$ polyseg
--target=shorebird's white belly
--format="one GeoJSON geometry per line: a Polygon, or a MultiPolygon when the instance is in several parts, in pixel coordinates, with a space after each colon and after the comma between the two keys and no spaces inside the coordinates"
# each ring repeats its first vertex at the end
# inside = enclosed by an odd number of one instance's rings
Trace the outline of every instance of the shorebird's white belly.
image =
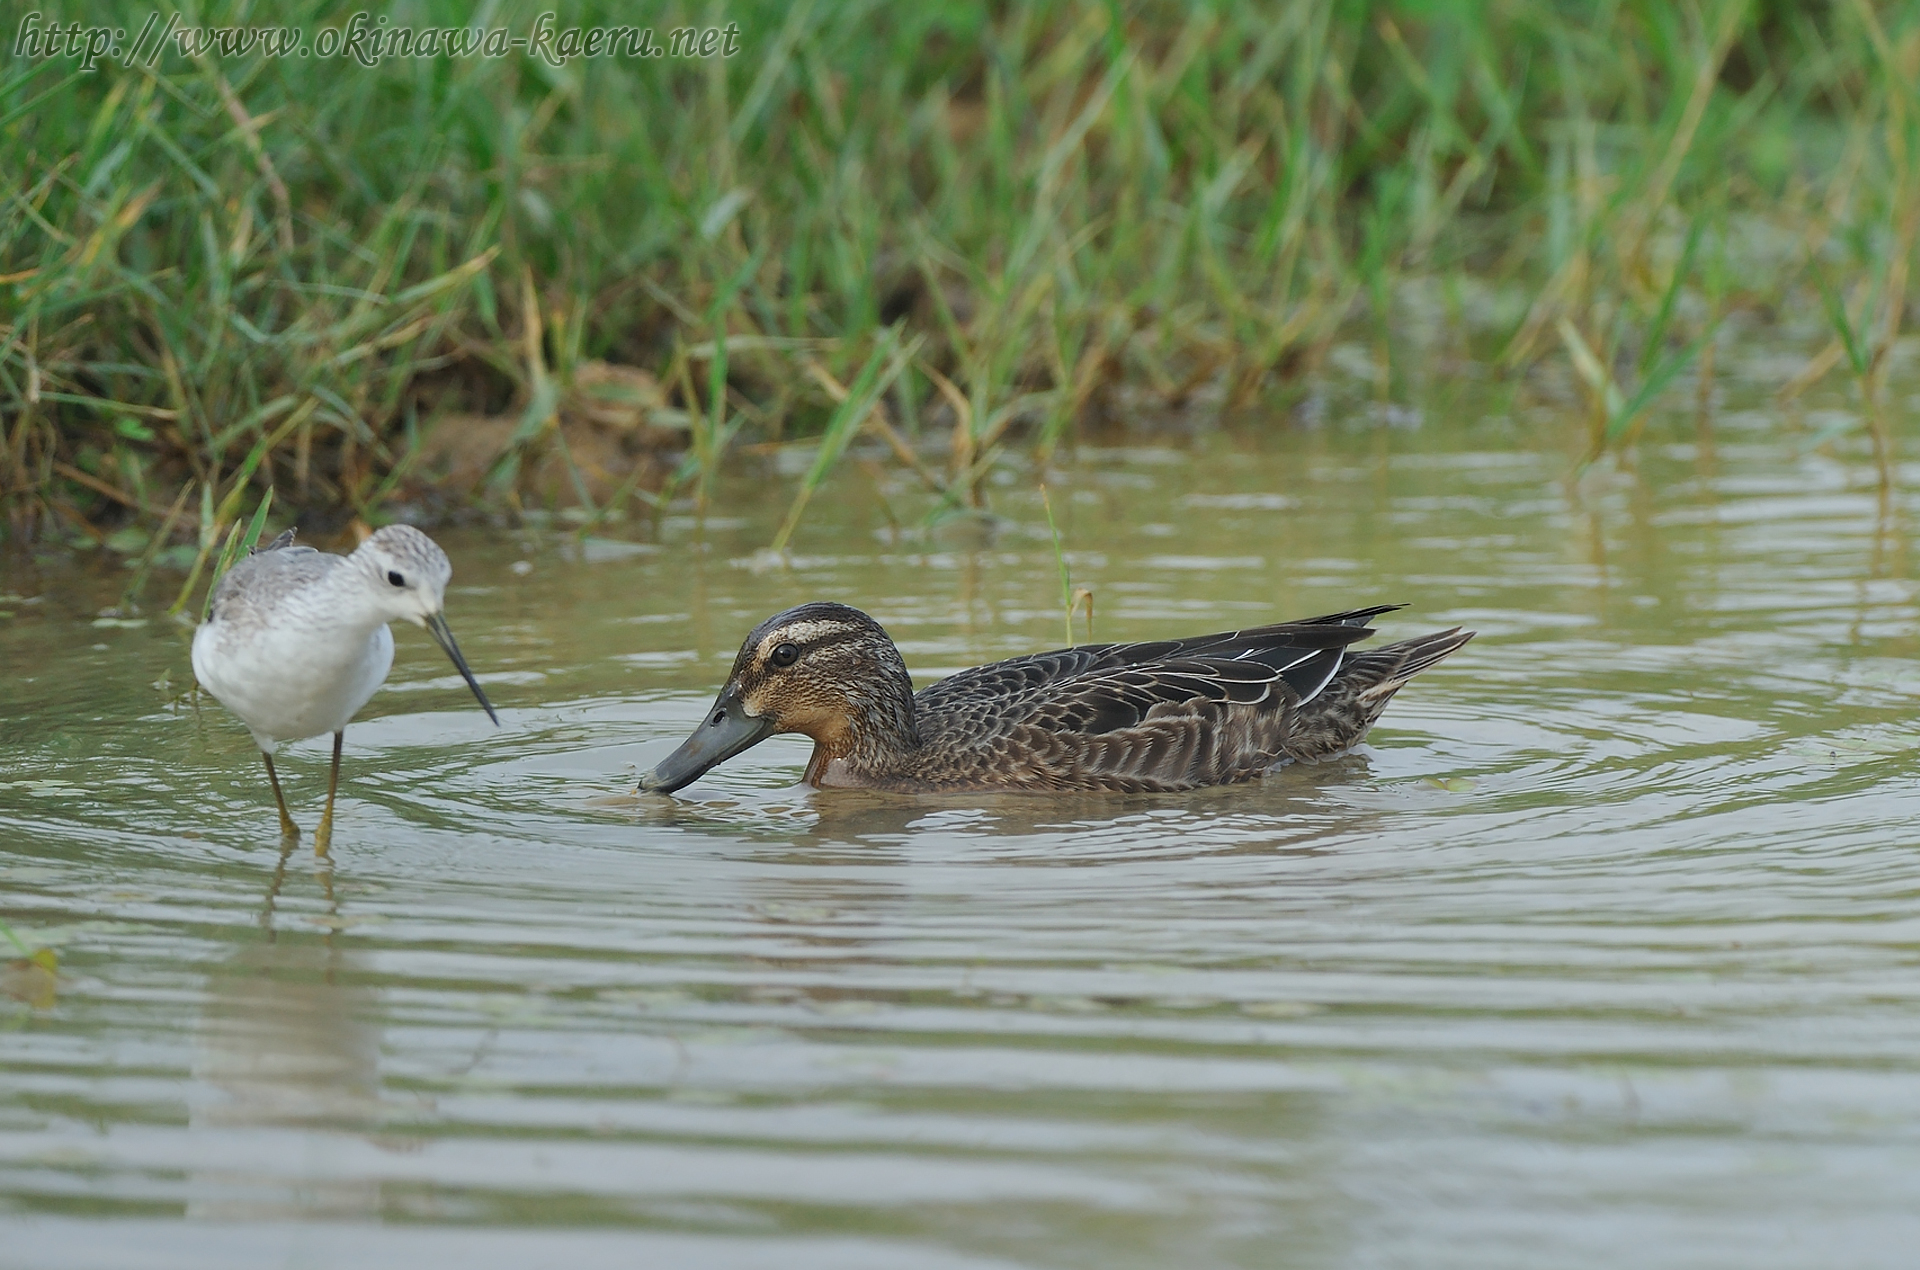
{"type": "Polygon", "coordinates": [[[289,624],[244,626],[214,620],[200,627],[193,640],[192,663],[199,682],[249,727],[263,750],[272,753],[276,743],[341,731],[384,681],[393,661],[393,637],[387,625],[379,625],[361,641],[342,637],[342,632],[289,624]]]}

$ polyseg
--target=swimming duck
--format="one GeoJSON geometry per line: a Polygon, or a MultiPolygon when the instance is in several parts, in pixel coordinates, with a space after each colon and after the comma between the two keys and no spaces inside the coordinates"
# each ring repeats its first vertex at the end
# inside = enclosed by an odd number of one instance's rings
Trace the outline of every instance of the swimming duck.
{"type": "Polygon", "coordinates": [[[1084,645],[1009,659],[957,673],[915,693],[902,657],[886,631],[870,615],[843,604],[815,601],[768,618],[746,638],[712,710],[683,745],[640,779],[641,790],[671,794],[721,762],[778,733],[803,733],[816,743],[803,779],[811,785],[906,791],[1178,791],[1247,780],[1288,762],[1330,759],[1360,743],[1397,689],[1465,644],[1475,632],[1453,629],[1355,653],[1348,646],[1372,634],[1370,619],[1403,606],[1387,605],[1196,638],[1127,644],[1084,645]]]}

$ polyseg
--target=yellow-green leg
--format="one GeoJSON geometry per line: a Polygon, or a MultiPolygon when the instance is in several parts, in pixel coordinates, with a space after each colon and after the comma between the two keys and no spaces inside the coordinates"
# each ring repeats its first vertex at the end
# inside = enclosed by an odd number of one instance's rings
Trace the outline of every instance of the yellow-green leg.
{"type": "Polygon", "coordinates": [[[290,840],[297,840],[300,832],[289,813],[277,775],[271,754],[262,751],[265,764],[276,801],[283,838],[290,840]]]}
{"type": "Polygon", "coordinates": [[[329,851],[335,800],[341,760],[344,732],[334,732],[331,766],[325,809],[316,831],[315,850],[317,855],[326,856],[329,851]]]}

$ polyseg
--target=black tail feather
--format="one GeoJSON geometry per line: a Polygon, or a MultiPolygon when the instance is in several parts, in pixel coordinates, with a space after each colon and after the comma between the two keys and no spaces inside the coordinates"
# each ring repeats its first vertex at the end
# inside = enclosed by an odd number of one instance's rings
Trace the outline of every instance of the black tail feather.
{"type": "Polygon", "coordinates": [[[1377,677],[1378,685],[1393,684],[1389,693],[1459,649],[1474,637],[1477,632],[1455,628],[1351,654],[1346,660],[1355,676],[1371,670],[1377,677]]]}
{"type": "Polygon", "coordinates": [[[1302,705],[1294,719],[1290,736],[1284,748],[1288,758],[1304,761],[1318,761],[1336,756],[1361,743],[1397,691],[1418,674],[1460,649],[1477,633],[1458,627],[1372,649],[1347,653],[1337,675],[1318,696],[1302,705]]]}
{"type": "Polygon", "coordinates": [[[1403,604],[1388,604],[1337,613],[1301,620],[1293,625],[1338,625],[1356,627],[1368,625],[1372,618],[1407,607],[1403,604]]]}

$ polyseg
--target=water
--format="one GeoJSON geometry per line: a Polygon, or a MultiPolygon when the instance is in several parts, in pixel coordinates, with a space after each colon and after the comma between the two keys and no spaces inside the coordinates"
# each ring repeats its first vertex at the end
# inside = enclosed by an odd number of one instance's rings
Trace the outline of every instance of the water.
{"type": "MultiPolygon", "coordinates": [[[[768,742],[668,801],[633,796],[633,778],[679,741],[710,699],[742,635],[766,614],[809,597],[845,599],[881,616],[917,671],[936,673],[1062,641],[1055,559],[1029,476],[993,491],[1004,524],[901,536],[915,497],[852,466],[815,504],[787,569],[760,559],[793,482],[748,470],[721,492],[729,517],[672,516],[641,546],[548,533],[444,533],[456,570],[448,613],[507,726],[495,732],[426,637],[402,627],[393,679],[349,732],[332,868],[278,850],[271,799],[246,731],[211,702],[192,707],[184,630],[98,623],[125,579],[108,561],[13,560],[0,595],[0,916],[60,957],[54,983],[15,962],[0,997],[0,1262],[10,1267],[522,1264],[854,1267],[1895,1266],[1920,1235],[1920,919],[1912,719],[1920,689],[1910,499],[1880,500],[1860,447],[1806,454],[1776,419],[1727,411],[1707,447],[1680,427],[1642,448],[1639,477],[1599,470],[1571,483],[1562,425],[1488,418],[1413,430],[1351,427],[1088,453],[1050,485],[1076,583],[1093,587],[1100,639],[1179,635],[1390,600],[1389,638],[1464,622],[1482,636],[1400,695],[1364,753],[1250,787],[1168,798],[912,798],[795,790],[805,743],[768,742]]],[[[293,811],[310,832],[324,788],[324,739],[285,760],[293,811]]]]}

